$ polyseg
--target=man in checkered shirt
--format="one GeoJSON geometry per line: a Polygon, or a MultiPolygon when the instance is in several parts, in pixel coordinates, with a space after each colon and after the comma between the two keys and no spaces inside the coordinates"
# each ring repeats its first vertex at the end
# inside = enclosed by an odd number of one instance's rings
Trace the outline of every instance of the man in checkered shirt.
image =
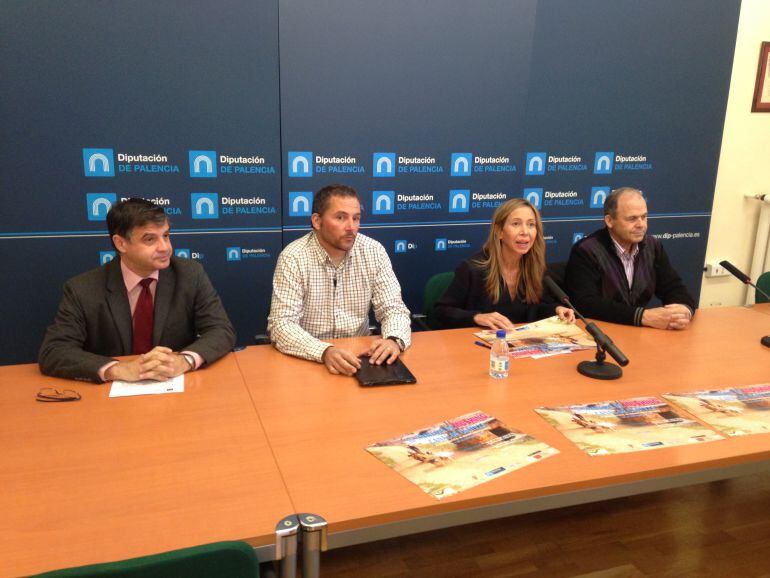
{"type": "Polygon", "coordinates": [[[367,352],[373,364],[393,363],[411,343],[410,314],[401,297],[401,289],[386,251],[380,243],[359,233],[361,210],[357,192],[349,186],[336,184],[325,187],[314,196],[311,220],[313,231],[289,244],[280,254],[274,275],[272,300],[267,329],[272,342],[283,353],[322,362],[332,374],[353,375],[361,366],[358,353],[324,341],[337,338],[369,335],[368,312],[372,306],[383,337],[373,339],[367,352]]]}

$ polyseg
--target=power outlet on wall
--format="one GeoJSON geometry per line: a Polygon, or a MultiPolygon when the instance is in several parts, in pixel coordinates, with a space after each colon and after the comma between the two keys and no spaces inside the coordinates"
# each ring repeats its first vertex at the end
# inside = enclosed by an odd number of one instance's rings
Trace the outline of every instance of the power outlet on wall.
{"type": "Polygon", "coordinates": [[[718,264],[710,264],[712,263],[706,265],[705,270],[705,275],[707,278],[722,277],[730,275],[730,274],[725,268],[718,264]]]}

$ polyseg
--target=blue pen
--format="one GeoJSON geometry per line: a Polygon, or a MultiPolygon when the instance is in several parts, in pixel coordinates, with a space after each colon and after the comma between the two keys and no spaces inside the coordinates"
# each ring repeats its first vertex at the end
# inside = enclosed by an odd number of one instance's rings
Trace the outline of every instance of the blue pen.
{"type": "Polygon", "coordinates": [[[475,341],[474,344],[489,349],[491,349],[491,345],[490,345],[487,343],[479,341],[475,341]]]}

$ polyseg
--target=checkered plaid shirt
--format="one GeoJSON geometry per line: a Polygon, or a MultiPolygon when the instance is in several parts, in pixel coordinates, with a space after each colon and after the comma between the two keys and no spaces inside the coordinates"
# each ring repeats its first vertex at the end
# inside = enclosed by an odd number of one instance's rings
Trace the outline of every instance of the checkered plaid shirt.
{"type": "Polygon", "coordinates": [[[398,337],[408,347],[411,341],[410,314],[401,297],[401,289],[386,251],[380,243],[359,233],[354,244],[339,266],[335,267],[313,232],[289,244],[280,254],[274,274],[272,300],[267,328],[271,341],[284,353],[320,362],[324,352],[331,344],[322,340],[369,335],[368,319],[369,309],[373,306],[376,320],[381,323],[383,337],[398,337]]]}

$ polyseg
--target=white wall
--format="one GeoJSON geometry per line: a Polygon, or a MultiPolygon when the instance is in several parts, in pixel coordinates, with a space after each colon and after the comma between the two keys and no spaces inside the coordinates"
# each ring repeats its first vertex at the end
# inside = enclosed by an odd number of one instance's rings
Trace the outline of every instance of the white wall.
{"type": "MultiPolygon", "coordinates": [[[[741,9],[724,132],[717,177],[710,232],[707,246],[706,263],[715,263],[726,258],[747,273],[751,265],[760,201],[744,199],[744,194],[770,193],[770,113],[751,113],[761,41],[770,41],[770,2],[766,0],[742,0],[741,9]]],[[[733,277],[708,278],[704,276],[700,300],[700,307],[743,305],[747,288],[733,277]]]]}

